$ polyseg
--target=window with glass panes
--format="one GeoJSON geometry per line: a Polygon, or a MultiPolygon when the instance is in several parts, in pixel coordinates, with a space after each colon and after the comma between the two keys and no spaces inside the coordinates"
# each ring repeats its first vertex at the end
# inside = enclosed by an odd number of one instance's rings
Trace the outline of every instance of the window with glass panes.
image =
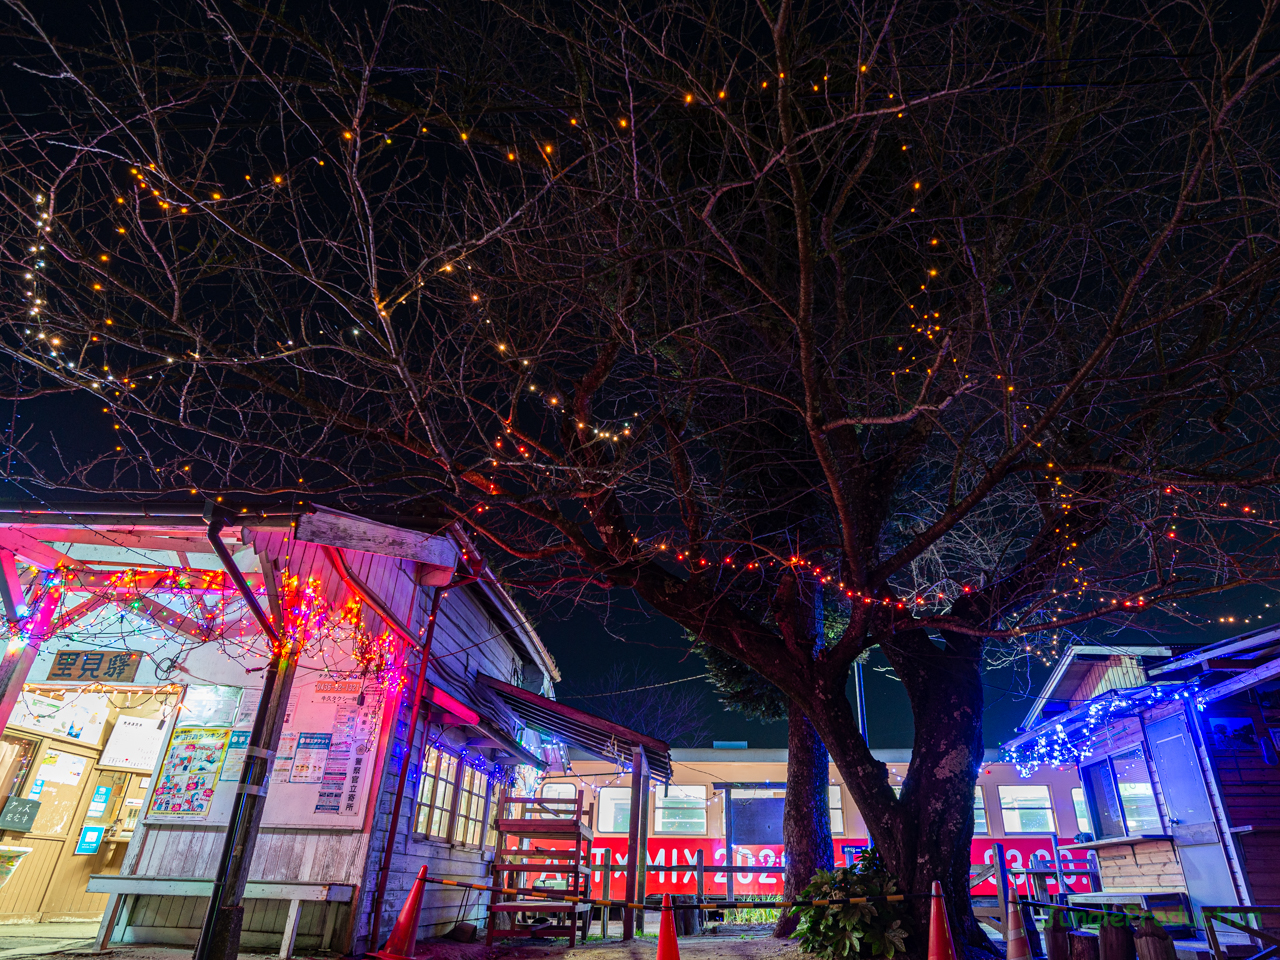
{"type": "Polygon", "coordinates": [[[1143,749],[1139,746],[1084,768],[1082,777],[1088,802],[1097,824],[1099,839],[1162,833],[1162,825],[1143,749]]]}
{"type": "MultiPolygon", "coordinates": [[[[573,784],[567,783],[547,783],[541,787],[541,796],[548,799],[563,800],[572,800],[576,798],[577,790],[573,784]]],[[[568,806],[558,804],[547,809],[540,810],[535,814],[542,818],[568,818],[572,816],[572,810],[568,806]]]]}
{"type": "Polygon", "coordinates": [[[669,786],[657,788],[655,802],[655,833],[671,834],[702,835],[706,834],[706,786],[669,786]]]}
{"type": "Polygon", "coordinates": [[[630,823],[630,789],[607,787],[600,790],[597,811],[597,832],[628,834],[630,823]]]}
{"type": "Polygon", "coordinates": [[[1092,834],[1092,828],[1089,816],[1083,788],[1072,788],[1071,795],[1079,833],[1092,834]]]}
{"type": "Polygon", "coordinates": [[[458,787],[459,793],[457,812],[452,841],[468,846],[480,846],[483,830],[483,819],[488,780],[484,774],[464,765],[458,787]]]}
{"type": "Polygon", "coordinates": [[[840,836],[844,834],[844,822],[842,804],[842,792],[840,786],[829,786],[829,810],[831,831],[833,836],[840,836]]]}
{"type": "Polygon", "coordinates": [[[423,765],[415,819],[415,832],[437,839],[446,840],[452,806],[458,766],[457,758],[433,746],[428,752],[423,765]]]}
{"type": "Polygon", "coordinates": [[[1001,785],[998,789],[1003,825],[1006,834],[1021,833],[1051,833],[1056,832],[1048,787],[1041,785],[1001,785]]]}
{"type": "Polygon", "coordinates": [[[986,834],[989,832],[983,792],[983,788],[979,786],[975,786],[974,791],[974,834],[986,834]]]}

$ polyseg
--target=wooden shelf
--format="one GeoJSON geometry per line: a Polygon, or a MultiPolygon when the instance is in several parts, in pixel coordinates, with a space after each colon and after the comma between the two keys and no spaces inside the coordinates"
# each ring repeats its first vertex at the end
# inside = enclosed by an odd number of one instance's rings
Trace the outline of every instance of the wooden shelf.
{"type": "Polygon", "coordinates": [[[589,840],[595,839],[593,831],[579,820],[539,819],[502,819],[497,821],[497,830],[510,837],[550,839],[589,840]]]}
{"type": "Polygon", "coordinates": [[[537,863],[515,864],[506,861],[500,862],[495,861],[493,870],[503,872],[532,872],[558,875],[575,873],[581,876],[585,876],[593,872],[590,867],[579,863],[559,864],[541,864],[537,863]]]}
{"type": "Polygon", "coordinates": [[[1117,837],[1081,843],[1059,844],[1058,849],[1098,849],[1118,845],[1130,845],[1138,843],[1162,841],[1172,842],[1174,838],[1168,835],[1138,835],[1136,836],[1117,837]]]}

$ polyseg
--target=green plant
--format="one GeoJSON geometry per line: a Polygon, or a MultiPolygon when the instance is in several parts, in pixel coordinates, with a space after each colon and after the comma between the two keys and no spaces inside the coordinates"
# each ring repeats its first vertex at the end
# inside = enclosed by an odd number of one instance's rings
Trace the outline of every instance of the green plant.
{"type": "MultiPolygon", "coordinates": [[[[758,908],[748,907],[726,909],[724,915],[724,923],[729,924],[772,924],[776,921],[778,914],[777,908],[763,907],[758,908]]],[[[764,903],[778,900],[778,896],[764,895],[740,895],[735,898],[738,902],[747,901],[756,901],[764,903]]]]}
{"type": "MultiPolygon", "coordinates": [[[[904,925],[907,914],[902,903],[869,903],[802,907],[796,908],[800,916],[797,932],[802,950],[826,959],[858,956],[891,958],[904,950],[908,931],[904,925]]],[[[875,847],[862,851],[853,867],[818,871],[798,899],[813,900],[890,896],[898,891],[896,880],[888,871],[875,847]]]]}

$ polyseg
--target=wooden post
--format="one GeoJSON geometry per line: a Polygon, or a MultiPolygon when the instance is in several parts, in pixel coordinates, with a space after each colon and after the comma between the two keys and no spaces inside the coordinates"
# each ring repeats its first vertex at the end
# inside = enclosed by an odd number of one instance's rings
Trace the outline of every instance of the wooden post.
{"type": "Polygon", "coordinates": [[[271,654],[245,755],[234,802],[201,931],[194,953],[194,960],[234,960],[238,957],[243,917],[243,895],[253,857],[269,784],[268,779],[283,726],[300,648],[298,643],[283,640],[275,626],[284,624],[279,602],[277,572],[271,562],[262,558],[263,576],[276,623],[269,619],[221,540],[221,532],[233,515],[225,509],[209,502],[205,510],[210,544],[266,636],[271,654]]]}
{"type": "MultiPolygon", "coordinates": [[[[609,858],[605,864],[605,868],[602,874],[602,889],[601,898],[605,900],[611,899],[610,892],[611,886],[612,864],[611,860],[612,850],[605,850],[609,858]]],[[[607,940],[610,907],[606,905],[600,905],[600,934],[602,940],[607,940]]]]}
{"type": "Polygon", "coordinates": [[[301,901],[295,899],[290,901],[279,956],[283,960],[288,960],[291,956],[295,947],[298,924],[300,913],[301,901]]]}
{"type": "MultiPolygon", "coordinates": [[[[626,874],[625,898],[628,903],[643,903],[647,846],[649,774],[647,759],[641,746],[634,746],[632,752],[631,802],[629,832],[629,853],[626,874]]],[[[623,908],[623,942],[634,939],[637,924],[636,911],[630,908],[623,908]]],[[[639,910],[639,930],[643,934],[644,912],[639,910]]]]}
{"type": "Polygon", "coordinates": [[[1048,913],[1045,929],[1045,936],[1047,943],[1046,949],[1048,960],[1070,960],[1070,945],[1068,935],[1071,928],[1069,912],[1062,910],[1056,910],[1050,909],[1048,913]]]}
{"type": "Polygon", "coordinates": [[[735,899],[734,882],[734,876],[731,868],[734,866],[733,838],[734,830],[733,823],[732,786],[726,786],[724,794],[725,828],[726,876],[726,901],[731,902],[735,899]]]}
{"type": "Polygon", "coordinates": [[[1176,960],[1176,948],[1170,935],[1151,914],[1147,913],[1138,923],[1135,938],[1135,951],[1139,960],[1176,960]]]}
{"type": "Polygon", "coordinates": [[[998,909],[1000,913],[1000,921],[1001,925],[999,931],[1003,936],[1007,936],[1009,917],[1009,880],[1006,868],[1004,848],[1002,843],[996,842],[992,846],[995,870],[993,878],[997,889],[998,909]]]}
{"type": "Polygon", "coordinates": [[[1070,947],[1070,960],[1100,960],[1100,954],[1099,935],[1089,932],[1077,930],[1071,932],[1068,936],[1070,947]]]}
{"type": "Polygon", "coordinates": [[[1099,940],[1099,950],[1100,960],[1136,960],[1136,951],[1133,933],[1127,916],[1123,916],[1115,907],[1105,907],[1101,918],[1099,940]]]}
{"type": "Polygon", "coordinates": [[[1045,950],[1033,913],[1031,904],[1024,900],[1020,900],[1020,912],[1031,953],[1033,957],[1045,957],[1045,950]]]}
{"type": "Polygon", "coordinates": [[[1057,896],[1054,902],[1065,905],[1069,904],[1068,895],[1069,888],[1062,867],[1061,853],[1059,849],[1056,834],[1050,838],[1052,849],[1053,864],[1056,872],[1057,889],[1057,896]]]}
{"type": "Polygon", "coordinates": [[[703,849],[697,849],[695,857],[696,889],[697,900],[701,903],[705,901],[705,857],[703,849]]]}

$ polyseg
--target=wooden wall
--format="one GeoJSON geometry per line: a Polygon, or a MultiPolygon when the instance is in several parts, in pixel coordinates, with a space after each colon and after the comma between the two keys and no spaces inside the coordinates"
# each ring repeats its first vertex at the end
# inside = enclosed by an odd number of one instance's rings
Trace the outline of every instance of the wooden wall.
{"type": "MultiPolygon", "coordinates": [[[[129,924],[118,942],[194,945],[197,941],[209,900],[197,897],[138,896],[131,906],[129,924]]],[[[278,952],[284,930],[289,901],[263,900],[246,900],[241,938],[241,948],[278,952]]],[[[332,945],[335,941],[332,933],[341,928],[349,907],[347,903],[302,902],[294,954],[321,949],[327,931],[332,945]]]]}
{"type": "MultiPolygon", "coordinates": [[[[251,879],[348,883],[357,887],[352,905],[304,904],[298,943],[301,949],[315,948],[329,923],[333,950],[348,953],[370,949],[371,911],[405,745],[417,668],[416,654],[409,654],[404,696],[389,704],[383,730],[391,732],[368,805],[367,832],[322,828],[262,828],[250,873],[251,879]]],[[[474,692],[477,672],[519,683],[531,653],[513,632],[525,627],[496,619],[473,586],[450,589],[441,603],[427,679],[469,704],[484,707],[474,692]]],[[[410,765],[381,923],[382,940],[389,934],[420,866],[426,864],[433,876],[483,882],[493,853],[412,837],[421,755],[428,736],[440,735],[438,724],[428,731],[425,711],[409,755],[410,765]]],[[[165,823],[140,826],[128,856],[126,874],[149,876],[212,877],[226,828],[220,825],[165,823]]],[[[416,636],[426,626],[432,591],[419,585],[415,562],[348,550],[343,553],[354,572],[416,636]]],[[[127,929],[117,929],[116,938],[134,942],[192,943],[196,939],[207,901],[202,898],[139,896],[134,899],[127,929]]],[[[300,578],[319,577],[330,603],[345,603],[349,593],[319,546],[294,541],[279,530],[246,530],[245,537],[260,555],[300,578]]],[[[477,894],[429,885],[425,891],[420,936],[446,933],[459,918],[483,924],[488,902],[477,894]]],[[[274,901],[246,901],[245,947],[276,947],[284,928],[283,905],[274,901]]],[[[376,614],[366,611],[366,623],[379,623],[376,614]]]]}
{"type": "MultiPolygon", "coordinates": [[[[472,592],[474,588],[453,588],[441,602],[428,677],[468,701],[467,690],[479,671],[509,681],[519,673],[522,658],[472,592]]],[[[440,733],[437,725],[428,730],[421,720],[410,755],[410,763],[380,926],[380,939],[385,940],[421,866],[426,863],[431,876],[477,882],[485,881],[493,853],[412,836],[423,746],[429,734],[440,733]]],[[[377,808],[364,872],[367,879],[358,902],[352,953],[377,949],[369,944],[376,880],[387,842],[389,822],[403,756],[403,744],[397,743],[386,759],[377,794],[377,808]]],[[[477,894],[430,884],[425,888],[418,936],[438,936],[447,932],[460,919],[482,924],[487,914],[487,900],[477,894]]],[[[412,705],[408,696],[399,705],[396,730],[407,730],[412,705]]],[[[430,602],[429,592],[421,592],[415,620],[425,621],[430,602]]],[[[411,676],[405,685],[412,689],[417,677],[411,676]]]]}
{"type": "Polygon", "coordinates": [[[1186,892],[1185,879],[1172,842],[1160,840],[1111,845],[1097,850],[1103,889],[1109,892],[1140,891],[1148,892],[1155,891],[1186,892]]]}
{"type": "MultiPolygon", "coordinates": [[[[250,880],[321,882],[359,884],[367,839],[363,833],[337,830],[284,829],[263,827],[260,832],[250,868],[250,880]]],[[[201,878],[213,878],[227,828],[221,825],[154,824],[148,828],[132,875],[201,878]]]]}
{"type": "MultiPolygon", "coordinates": [[[[1202,720],[1208,754],[1217,777],[1219,792],[1232,832],[1253,903],[1280,904],[1280,763],[1275,763],[1275,749],[1264,750],[1263,741],[1271,733],[1253,695],[1246,694],[1214,705],[1213,711],[1202,720]],[[1214,735],[1214,720],[1224,716],[1236,721],[1247,719],[1252,723],[1252,738],[1226,738],[1214,735]]],[[[1271,917],[1269,926],[1280,926],[1280,917],[1271,917]]]]}

